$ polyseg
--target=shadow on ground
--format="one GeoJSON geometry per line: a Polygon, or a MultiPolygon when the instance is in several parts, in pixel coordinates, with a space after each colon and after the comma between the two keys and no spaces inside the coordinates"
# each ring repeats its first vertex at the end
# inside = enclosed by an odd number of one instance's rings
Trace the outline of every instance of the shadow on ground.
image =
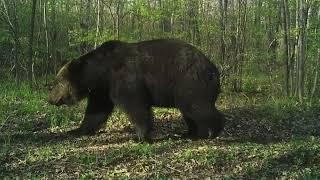
{"type": "MultiPolygon", "coordinates": [[[[168,172],[160,172],[161,168],[153,168],[152,171],[159,169],[159,172],[153,172],[170,176],[174,173],[182,175],[184,174],[188,177],[193,174],[198,173],[200,178],[203,169],[208,169],[212,175],[227,171],[224,162],[215,162],[215,169],[199,164],[193,166],[192,172],[183,172],[177,169],[168,166],[177,155],[171,152],[179,152],[189,149],[197,149],[201,146],[209,145],[217,148],[221,146],[227,147],[234,144],[251,143],[261,146],[282,142],[290,141],[290,138],[298,136],[320,136],[320,115],[317,109],[311,109],[304,111],[295,111],[291,109],[277,109],[282,113],[275,114],[273,109],[263,108],[238,108],[225,110],[226,120],[225,130],[218,139],[193,141],[181,138],[180,135],[187,129],[182,118],[174,116],[162,119],[156,118],[154,126],[153,138],[156,142],[151,146],[132,142],[134,135],[134,128],[128,123],[126,127],[121,129],[114,129],[108,125],[95,136],[79,137],[72,137],[67,134],[65,129],[57,130],[50,130],[47,125],[46,119],[42,119],[38,124],[46,124],[36,128],[29,126],[20,126],[21,124],[11,125],[5,123],[4,127],[15,127],[15,132],[11,129],[2,129],[0,136],[0,144],[3,148],[7,146],[8,150],[0,161],[0,171],[8,176],[17,175],[22,175],[29,173],[52,175],[52,174],[59,175],[61,179],[68,178],[68,172],[77,172],[90,171],[102,174],[106,174],[110,171],[116,168],[129,168],[129,171],[135,171],[137,164],[142,163],[141,167],[154,165],[169,169],[168,172]],[[43,147],[49,147],[53,149],[54,153],[60,154],[57,159],[56,156],[45,159],[31,161],[21,162],[24,158],[30,155],[30,149],[42,148],[43,147]],[[65,151],[55,150],[55,146],[60,144],[67,147],[65,151]],[[139,159],[146,159],[145,166],[139,159]]],[[[307,149],[297,149],[297,150],[284,153],[282,156],[268,159],[263,162],[261,167],[247,170],[242,176],[249,177],[262,173],[268,173],[271,177],[281,175],[281,169],[299,165],[294,158],[296,156],[308,156],[312,157],[314,152],[307,149]],[[280,170],[275,173],[273,167],[270,171],[270,166],[276,167],[280,170]]],[[[222,158],[228,159],[229,152],[224,150],[219,150],[218,155],[222,158]]],[[[307,167],[314,162],[314,160],[302,159],[302,163],[307,167]]],[[[74,174],[75,178],[80,174],[74,174]]],[[[92,175],[96,177],[99,175],[92,175]]]]}
{"type": "MultiPolygon", "coordinates": [[[[295,136],[309,135],[316,136],[320,136],[320,114],[316,109],[312,109],[303,112],[299,111],[293,112],[292,110],[284,109],[278,110],[284,113],[277,115],[274,114],[272,109],[262,108],[256,108],[252,109],[244,108],[238,108],[234,109],[229,109],[224,111],[226,119],[226,124],[225,129],[220,136],[220,139],[227,142],[248,142],[265,144],[275,142],[282,141],[295,136]]],[[[62,141],[73,139],[80,139],[68,135],[66,129],[49,130],[49,124],[46,119],[37,119],[34,126],[30,126],[30,122],[12,122],[7,121],[8,124],[4,124],[0,136],[0,143],[2,144],[6,139],[10,139],[10,143],[25,144],[49,144],[58,143],[62,141]],[[24,126],[25,123],[29,125],[24,126]],[[15,127],[11,129],[10,127],[15,127]]],[[[181,117],[172,117],[161,119],[155,118],[153,133],[153,138],[157,141],[172,139],[182,139],[178,137],[186,131],[186,125],[181,117]]],[[[128,123],[124,129],[114,129],[108,125],[106,129],[102,129],[96,136],[90,136],[86,138],[89,142],[97,138],[102,143],[121,143],[134,137],[134,128],[128,123]]]]}

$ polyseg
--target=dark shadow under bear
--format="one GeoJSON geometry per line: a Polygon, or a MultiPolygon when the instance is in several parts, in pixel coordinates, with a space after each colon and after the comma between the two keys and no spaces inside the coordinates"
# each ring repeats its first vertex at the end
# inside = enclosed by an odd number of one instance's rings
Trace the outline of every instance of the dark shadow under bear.
{"type": "Polygon", "coordinates": [[[220,91],[219,72],[215,65],[211,63],[207,57],[196,48],[182,41],[162,39],[163,40],[154,40],[135,43],[129,43],[118,41],[109,41],[104,43],[99,47],[75,60],[71,61],[62,67],[55,80],[49,96],[49,103],[56,105],[60,105],[64,104],[71,105],[87,97],[88,101],[84,119],[80,127],[71,132],[78,134],[94,134],[106,121],[112,112],[115,105],[118,105],[123,108],[136,128],[136,132],[139,140],[150,140],[150,132],[152,128],[153,115],[151,109],[152,106],[164,107],[174,107],[179,109],[182,113],[188,127],[188,136],[195,138],[201,138],[216,137],[223,130],[224,124],[224,116],[215,108],[215,102],[220,91]]]}

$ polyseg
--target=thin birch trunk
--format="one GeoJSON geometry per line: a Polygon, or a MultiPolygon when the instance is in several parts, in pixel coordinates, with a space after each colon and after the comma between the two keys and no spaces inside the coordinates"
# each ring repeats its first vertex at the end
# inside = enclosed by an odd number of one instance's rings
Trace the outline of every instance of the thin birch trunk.
{"type": "Polygon", "coordinates": [[[94,46],[96,49],[97,45],[98,37],[99,33],[100,19],[100,0],[97,0],[97,20],[96,27],[95,42],[94,46]]]}

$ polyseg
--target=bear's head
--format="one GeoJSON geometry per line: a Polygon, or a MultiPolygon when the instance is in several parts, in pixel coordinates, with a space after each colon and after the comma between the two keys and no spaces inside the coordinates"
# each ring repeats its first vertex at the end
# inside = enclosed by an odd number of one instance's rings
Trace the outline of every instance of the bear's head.
{"type": "Polygon", "coordinates": [[[64,104],[67,105],[72,105],[86,97],[87,93],[88,90],[84,86],[82,82],[82,75],[84,63],[77,59],[69,62],[62,67],[59,71],[54,81],[50,84],[49,89],[49,97],[48,101],[50,104],[59,106],[64,104]]]}
{"type": "Polygon", "coordinates": [[[64,105],[62,104],[70,105],[74,104],[79,101],[88,96],[90,92],[95,93],[93,92],[100,91],[107,92],[109,88],[110,77],[110,73],[112,68],[119,67],[122,63],[121,59],[124,59],[118,55],[120,50],[124,43],[117,41],[109,41],[104,43],[96,49],[82,56],[77,59],[71,61],[63,66],[58,73],[50,88],[48,103],[55,105],[64,105]]]}

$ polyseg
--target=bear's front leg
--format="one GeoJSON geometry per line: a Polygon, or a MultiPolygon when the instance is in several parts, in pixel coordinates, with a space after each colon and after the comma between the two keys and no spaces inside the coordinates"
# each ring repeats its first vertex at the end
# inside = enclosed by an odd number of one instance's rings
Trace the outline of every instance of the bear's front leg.
{"type": "Polygon", "coordinates": [[[109,116],[112,112],[114,107],[114,105],[112,101],[106,94],[92,93],[91,93],[88,98],[87,108],[86,109],[85,116],[79,128],[70,131],[68,132],[74,135],[94,135],[102,126],[107,120],[109,116]]]}
{"type": "Polygon", "coordinates": [[[119,94],[113,93],[114,94],[113,98],[116,103],[122,107],[129,117],[129,119],[134,125],[136,130],[137,140],[141,142],[147,142],[151,143],[151,140],[150,135],[152,127],[153,121],[153,115],[151,110],[151,106],[145,94],[146,94],[144,90],[126,89],[122,91],[119,91],[119,94]]]}
{"type": "Polygon", "coordinates": [[[142,142],[146,142],[150,143],[152,142],[150,137],[151,129],[152,129],[153,115],[150,107],[147,107],[143,104],[130,103],[125,105],[124,109],[128,115],[131,122],[135,125],[137,138],[137,141],[142,142]]]}
{"type": "Polygon", "coordinates": [[[141,76],[139,68],[137,68],[137,64],[134,59],[129,61],[125,64],[118,67],[112,71],[113,80],[110,86],[110,94],[112,99],[115,104],[119,105],[128,115],[131,122],[135,125],[137,137],[137,141],[151,142],[150,134],[151,132],[153,121],[153,117],[151,109],[151,98],[141,76]]]}

